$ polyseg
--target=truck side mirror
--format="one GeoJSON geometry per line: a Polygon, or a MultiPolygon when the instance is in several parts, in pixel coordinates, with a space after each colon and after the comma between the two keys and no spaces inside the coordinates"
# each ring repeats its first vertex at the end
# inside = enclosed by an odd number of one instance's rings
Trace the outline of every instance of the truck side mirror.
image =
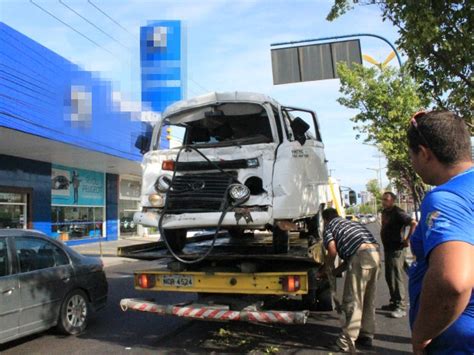
{"type": "Polygon", "coordinates": [[[296,117],[290,124],[296,140],[302,145],[306,142],[306,138],[305,133],[309,130],[310,126],[302,119],[300,117],[296,117]]]}
{"type": "Polygon", "coordinates": [[[150,138],[142,134],[140,134],[137,138],[135,143],[135,147],[139,149],[141,154],[143,155],[144,154],[150,150],[150,138]]]}
{"type": "Polygon", "coordinates": [[[354,190],[350,190],[349,193],[349,202],[351,206],[357,204],[357,196],[355,191],[354,190]]]}

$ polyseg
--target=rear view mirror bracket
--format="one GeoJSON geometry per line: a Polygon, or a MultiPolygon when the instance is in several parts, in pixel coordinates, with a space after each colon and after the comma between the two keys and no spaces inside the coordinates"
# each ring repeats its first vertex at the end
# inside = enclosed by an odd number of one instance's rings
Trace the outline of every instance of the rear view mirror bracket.
{"type": "Polygon", "coordinates": [[[139,150],[142,155],[146,153],[150,150],[150,138],[142,134],[140,134],[137,138],[135,143],[135,147],[139,149],[139,150]]]}

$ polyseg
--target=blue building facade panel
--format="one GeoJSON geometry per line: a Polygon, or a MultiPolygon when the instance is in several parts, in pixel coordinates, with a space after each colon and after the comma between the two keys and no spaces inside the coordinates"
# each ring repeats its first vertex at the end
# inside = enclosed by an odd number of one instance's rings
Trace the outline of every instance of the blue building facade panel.
{"type": "Polygon", "coordinates": [[[115,240],[118,238],[119,230],[119,226],[118,222],[119,216],[118,203],[117,203],[119,195],[119,176],[114,174],[106,174],[106,232],[107,240],[115,240]]]}
{"type": "MultiPolygon", "coordinates": [[[[113,100],[113,89],[111,83],[102,79],[95,73],[84,71],[79,67],[4,24],[0,22],[0,127],[18,131],[131,161],[141,161],[142,157],[138,149],[134,146],[135,140],[140,134],[151,135],[150,125],[137,120],[139,112],[133,113],[120,111],[120,103],[113,100]]],[[[1,198],[13,194],[27,196],[27,225],[52,237],[68,238],[82,228],[84,235],[66,243],[77,244],[94,241],[105,234],[107,240],[116,240],[119,234],[119,175],[107,174],[15,157],[0,154],[0,204],[7,210],[6,203],[1,198]],[[74,176],[80,181],[75,189],[74,176]],[[56,176],[58,184],[54,184],[56,176]]],[[[0,207],[0,229],[2,224],[0,207]]]]}
{"type": "Polygon", "coordinates": [[[146,125],[138,120],[133,120],[131,113],[119,111],[119,103],[112,101],[113,88],[110,82],[100,79],[98,75],[84,70],[11,28],[4,23],[0,23],[0,95],[0,126],[51,139],[83,148],[130,160],[141,161],[140,152],[134,146],[136,137],[146,130],[146,125]]]}

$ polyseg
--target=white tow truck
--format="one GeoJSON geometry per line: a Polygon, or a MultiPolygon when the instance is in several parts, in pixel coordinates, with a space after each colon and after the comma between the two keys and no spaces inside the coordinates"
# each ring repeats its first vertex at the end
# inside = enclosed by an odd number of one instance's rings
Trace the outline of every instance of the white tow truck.
{"type": "Polygon", "coordinates": [[[330,309],[332,304],[328,281],[320,277],[323,248],[307,248],[315,243],[321,244],[322,223],[321,212],[326,207],[333,206],[342,212],[339,187],[328,178],[327,162],[317,116],[314,111],[282,105],[266,95],[244,92],[214,93],[175,103],[164,112],[161,123],[155,127],[151,142],[141,137],[136,143],[145,154],[143,160],[142,211],[135,214],[134,222],[159,229],[162,241],[145,245],[121,248],[118,255],[160,261],[156,268],[135,271],[135,287],[139,290],[191,292],[199,294],[198,301],[191,304],[165,305],[138,299],[122,299],[121,306],[124,311],[128,309],[202,319],[239,320],[262,322],[305,323],[310,310],[330,309]],[[169,149],[160,149],[163,130],[182,138],[182,145],[169,149]],[[299,311],[277,310],[282,299],[301,300],[299,311]],[[190,232],[201,233],[199,237],[190,238],[190,232]]]}

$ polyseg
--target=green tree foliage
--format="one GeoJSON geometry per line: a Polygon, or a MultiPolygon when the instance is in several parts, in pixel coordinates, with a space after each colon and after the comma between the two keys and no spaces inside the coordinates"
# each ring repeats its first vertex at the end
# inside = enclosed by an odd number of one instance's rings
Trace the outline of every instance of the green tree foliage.
{"type": "MultiPolygon", "coordinates": [[[[409,76],[393,68],[380,69],[376,68],[366,68],[360,65],[355,65],[350,69],[344,64],[338,64],[338,73],[341,83],[340,92],[344,95],[337,100],[342,105],[360,112],[350,119],[357,125],[353,128],[358,131],[356,138],[360,138],[361,133],[365,138],[365,142],[374,143],[387,158],[387,174],[394,182],[398,190],[409,190],[413,195],[415,201],[420,201],[424,190],[422,182],[415,173],[410,163],[406,134],[410,116],[420,107],[426,106],[430,100],[418,92],[418,84],[409,76]]],[[[368,182],[367,189],[374,194],[380,201],[380,191],[376,180],[368,182]]]]}
{"type": "Polygon", "coordinates": [[[379,184],[377,179],[372,179],[367,182],[366,187],[367,191],[371,193],[374,197],[375,195],[376,200],[379,200],[381,197],[382,193],[379,187],[379,184]]]}
{"type": "Polygon", "coordinates": [[[474,22],[474,7],[471,0],[448,0],[444,1],[422,0],[393,0],[373,1],[336,0],[327,18],[330,22],[353,8],[352,2],[360,5],[375,4],[381,9],[383,19],[391,21],[398,29],[400,37],[396,42],[397,46],[408,56],[407,67],[410,73],[420,84],[422,89],[431,96],[436,104],[435,108],[452,110],[462,115],[474,132],[472,114],[474,104],[473,61],[474,47],[473,32],[474,22]]]}
{"type": "Polygon", "coordinates": [[[376,202],[376,210],[379,211],[382,209],[381,200],[383,191],[380,190],[379,183],[377,179],[372,179],[367,182],[366,187],[367,191],[371,193],[374,197],[376,202]]]}
{"type": "Polygon", "coordinates": [[[374,216],[377,212],[374,208],[373,204],[368,203],[360,205],[359,210],[360,213],[363,214],[374,214],[374,216]]]}

